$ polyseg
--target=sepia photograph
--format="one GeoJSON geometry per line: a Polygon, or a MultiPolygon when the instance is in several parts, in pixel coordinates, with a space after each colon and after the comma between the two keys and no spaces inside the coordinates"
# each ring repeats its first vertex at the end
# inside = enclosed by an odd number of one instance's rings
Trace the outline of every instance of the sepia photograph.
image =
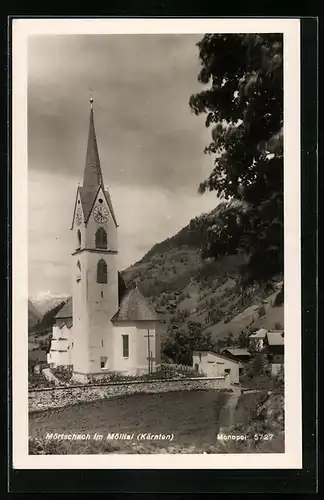
{"type": "MultiPolygon", "coordinates": [[[[292,263],[298,261],[294,220],[285,218],[293,206],[293,177],[297,183],[299,164],[287,159],[286,138],[288,111],[297,104],[286,105],[285,65],[295,59],[285,57],[284,37],[284,29],[264,30],[257,20],[252,29],[187,32],[110,32],[33,33],[26,38],[26,206],[21,208],[25,213],[27,239],[26,304],[24,343],[26,373],[24,377],[28,456],[71,455],[240,455],[275,456],[287,454],[287,382],[291,398],[299,392],[299,319],[298,291],[294,305],[290,286],[299,275],[297,267],[287,272],[287,246],[292,263]],[[296,365],[295,377],[287,378],[286,365],[296,365]],[[286,200],[287,175],[292,183],[286,200]],[[290,391],[295,380],[297,390],[290,391]]],[[[287,144],[291,145],[295,129],[292,125],[287,144]]]]}

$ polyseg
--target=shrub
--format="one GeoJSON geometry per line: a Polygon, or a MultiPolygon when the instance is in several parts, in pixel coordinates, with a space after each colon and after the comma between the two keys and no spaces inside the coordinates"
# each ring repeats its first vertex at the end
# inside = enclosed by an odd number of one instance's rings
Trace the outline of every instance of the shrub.
{"type": "Polygon", "coordinates": [[[266,307],[262,306],[259,308],[258,315],[260,317],[261,317],[265,315],[266,311],[265,312],[265,308],[266,307]]]}
{"type": "Polygon", "coordinates": [[[29,372],[28,377],[28,388],[31,389],[47,388],[55,386],[55,382],[51,380],[48,380],[42,372],[38,373],[29,372]]]}
{"type": "Polygon", "coordinates": [[[73,370],[73,366],[71,365],[69,366],[60,366],[51,369],[52,372],[56,378],[65,383],[70,381],[72,376],[73,370]]]}
{"type": "Polygon", "coordinates": [[[282,285],[282,287],[278,294],[276,296],[274,302],[274,307],[277,307],[283,304],[284,302],[284,285],[282,285]]]}

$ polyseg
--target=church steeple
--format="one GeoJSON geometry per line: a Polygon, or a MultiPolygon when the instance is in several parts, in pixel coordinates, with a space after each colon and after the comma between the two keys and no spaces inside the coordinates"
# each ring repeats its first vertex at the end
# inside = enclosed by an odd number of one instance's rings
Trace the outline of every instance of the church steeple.
{"type": "Polygon", "coordinates": [[[94,123],[93,100],[91,96],[90,101],[90,116],[88,140],[86,155],[86,159],[83,178],[83,182],[82,186],[78,186],[77,195],[75,205],[71,229],[73,229],[77,207],[77,203],[81,203],[85,224],[87,224],[97,198],[105,198],[107,204],[115,226],[118,227],[110,195],[107,187],[104,186],[103,177],[100,162],[97,142],[94,123]]]}
{"type": "Polygon", "coordinates": [[[98,187],[103,184],[103,180],[100,162],[97,142],[94,123],[93,103],[93,99],[91,96],[90,101],[90,118],[86,159],[83,181],[83,187],[89,188],[93,188],[98,187]]]}

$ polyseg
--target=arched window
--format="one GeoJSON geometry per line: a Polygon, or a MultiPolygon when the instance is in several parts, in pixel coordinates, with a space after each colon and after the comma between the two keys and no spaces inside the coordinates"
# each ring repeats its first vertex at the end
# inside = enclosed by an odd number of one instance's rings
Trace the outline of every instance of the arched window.
{"type": "Polygon", "coordinates": [[[96,248],[103,249],[107,249],[107,234],[104,228],[103,227],[99,227],[95,235],[95,244],[96,248]]]}
{"type": "Polygon", "coordinates": [[[81,265],[79,259],[77,262],[77,270],[76,281],[79,282],[80,282],[81,278],[81,265]]]}
{"type": "Polygon", "coordinates": [[[77,249],[80,249],[81,247],[81,232],[78,228],[77,235],[77,249]]]}
{"type": "Polygon", "coordinates": [[[107,265],[105,261],[105,260],[102,259],[98,261],[97,266],[97,282],[100,283],[107,283],[107,265]]]}

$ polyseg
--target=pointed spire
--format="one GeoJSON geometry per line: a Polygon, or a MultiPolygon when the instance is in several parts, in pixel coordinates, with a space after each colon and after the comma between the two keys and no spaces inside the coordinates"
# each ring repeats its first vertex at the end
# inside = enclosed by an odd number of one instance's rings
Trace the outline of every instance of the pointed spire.
{"type": "Polygon", "coordinates": [[[93,99],[91,95],[90,102],[90,120],[89,127],[88,142],[86,156],[86,161],[83,180],[83,187],[98,187],[99,185],[103,185],[102,171],[101,171],[99,155],[96,136],[94,122],[93,103],[93,99]]]}

